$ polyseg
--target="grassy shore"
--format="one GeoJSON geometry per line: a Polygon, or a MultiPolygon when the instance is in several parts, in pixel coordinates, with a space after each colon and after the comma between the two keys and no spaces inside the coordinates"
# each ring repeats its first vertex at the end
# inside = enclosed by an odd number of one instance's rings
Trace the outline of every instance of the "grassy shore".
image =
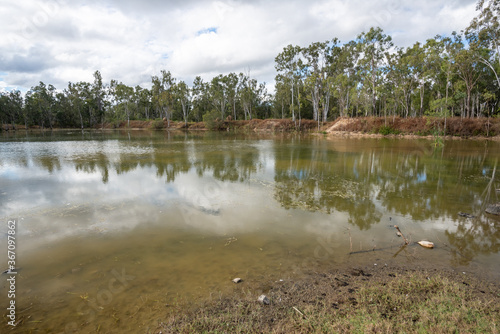
{"type": "Polygon", "coordinates": [[[160,333],[498,333],[500,324],[500,291],[498,283],[481,281],[469,274],[434,270],[413,270],[401,268],[382,267],[378,269],[361,268],[323,273],[311,273],[297,281],[276,282],[264,292],[270,298],[270,305],[263,305],[257,301],[258,294],[245,287],[245,282],[239,284],[233,296],[223,297],[189,308],[177,304],[159,328],[160,333]]]}

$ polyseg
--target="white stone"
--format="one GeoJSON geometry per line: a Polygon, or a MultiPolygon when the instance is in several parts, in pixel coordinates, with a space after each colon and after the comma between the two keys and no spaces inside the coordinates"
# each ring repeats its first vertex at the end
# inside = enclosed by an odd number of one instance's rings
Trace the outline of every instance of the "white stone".
{"type": "Polygon", "coordinates": [[[265,305],[269,305],[270,303],[270,301],[267,296],[263,295],[262,295],[258,297],[258,301],[265,305]]]}

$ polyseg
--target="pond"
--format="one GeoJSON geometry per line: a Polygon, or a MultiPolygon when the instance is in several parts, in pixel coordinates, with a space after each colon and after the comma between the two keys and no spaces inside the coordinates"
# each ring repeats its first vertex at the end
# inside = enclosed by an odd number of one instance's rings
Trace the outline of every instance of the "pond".
{"type": "MultiPolygon", "coordinates": [[[[500,279],[499,219],[484,212],[486,205],[497,202],[499,143],[490,141],[445,141],[443,148],[436,148],[430,140],[346,138],[328,139],[318,136],[126,131],[90,132],[58,131],[9,134],[3,133],[0,139],[0,269],[7,268],[8,220],[16,219],[16,332],[38,331],[60,333],[85,332],[109,332],[132,333],[153,331],[172,305],[218,297],[227,293],[255,293],[276,281],[295,279],[308,271],[393,263],[410,266],[429,266],[458,270],[500,279]],[[422,239],[436,244],[432,251],[414,244],[422,239]],[[405,248],[393,225],[398,225],[410,244],[405,248]],[[241,277],[243,282],[236,285],[230,279],[241,277]],[[462,211],[475,217],[459,216],[462,211]]],[[[2,274],[2,294],[4,302],[9,291],[8,274],[2,274]]],[[[0,328],[9,328],[6,316],[0,328]]]]}

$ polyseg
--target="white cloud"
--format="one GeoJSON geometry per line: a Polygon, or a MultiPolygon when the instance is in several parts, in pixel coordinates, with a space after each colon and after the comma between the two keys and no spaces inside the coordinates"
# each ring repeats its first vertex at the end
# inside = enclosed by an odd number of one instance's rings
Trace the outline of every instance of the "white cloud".
{"type": "Polygon", "coordinates": [[[0,16],[2,35],[0,42],[0,73],[6,73],[0,79],[0,89],[17,86],[28,88],[42,81],[53,84],[58,88],[64,88],[68,81],[91,81],[94,70],[100,70],[106,83],[113,79],[132,85],[149,86],[150,77],[159,73],[163,69],[170,70],[175,77],[190,82],[199,74],[206,80],[220,73],[249,71],[260,81],[272,82],[274,77],[274,57],[288,44],[305,46],[312,42],[328,40],[337,37],[346,42],[373,26],[381,26],[387,34],[392,35],[397,46],[409,46],[417,41],[424,41],[438,34],[447,34],[464,29],[476,14],[474,0],[452,1],[436,1],[426,0],[418,2],[403,0],[354,1],[334,0],[286,1],[282,0],[269,2],[257,0],[251,1],[234,0],[204,1],[199,0],[179,1],[145,1],[89,0],[84,3],[61,0],[27,0],[1,5],[0,16]]]}

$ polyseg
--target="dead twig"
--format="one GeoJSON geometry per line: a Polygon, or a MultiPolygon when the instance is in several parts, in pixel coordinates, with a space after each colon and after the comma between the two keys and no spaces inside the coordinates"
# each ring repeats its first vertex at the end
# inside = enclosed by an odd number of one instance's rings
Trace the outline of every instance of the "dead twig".
{"type": "Polygon", "coordinates": [[[293,306],[292,308],[303,317],[306,319],[308,318],[299,310],[297,308],[293,306]]]}
{"type": "Polygon", "coordinates": [[[394,226],[400,234],[401,236],[404,240],[406,245],[410,243],[409,242],[405,237],[397,225],[394,225],[394,226]]]}
{"type": "Polygon", "coordinates": [[[350,228],[346,228],[347,231],[349,236],[350,248],[350,252],[352,252],[352,238],[350,228]]]}

